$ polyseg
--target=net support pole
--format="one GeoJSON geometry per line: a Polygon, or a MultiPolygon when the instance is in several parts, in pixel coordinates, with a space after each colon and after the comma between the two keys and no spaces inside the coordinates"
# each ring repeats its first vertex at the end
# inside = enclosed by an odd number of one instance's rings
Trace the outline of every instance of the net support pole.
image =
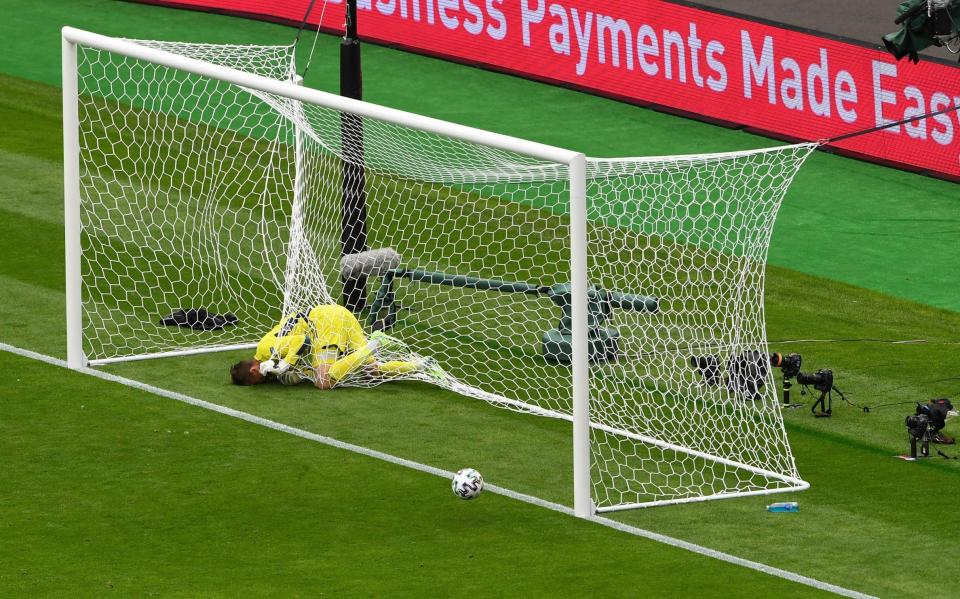
{"type": "Polygon", "coordinates": [[[82,338],[81,271],[81,232],[79,166],[79,131],[77,57],[77,44],[62,37],[62,98],[64,185],[65,251],[67,352],[67,364],[69,368],[78,369],[86,366],[82,338]]]}
{"type": "Polygon", "coordinates": [[[577,517],[585,518],[592,516],[594,511],[591,495],[590,416],[589,401],[588,326],[588,282],[586,179],[586,162],[584,154],[579,154],[569,162],[570,190],[571,279],[572,351],[572,374],[574,501],[574,512],[577,517]]]}
{"type": "MultiPolygon", "coordinates": [[[[343,168],[341,234],[342,252],[344,256],[367,250],[363,121],[360,116],[344,112],[341,117],[341,131],[343,158],[343,168]]],[[[340,95],[362,101],[362,78],[360,45],[357,30],[357,0],[348,0],[346,10],[345,35],[341,42],[340,53],[340,95]]],[[[361,275],[343,280],[343,304],[354,313],[360,313],[366,306],[366,277],[361,275]]]]}
{"type": "MultiPolygon", "coordinates": [[[[283,307],[281,313],[277,318],[282,318],[284,314],[300,310],[302,307],[292,305],[295,291],[294,286],[299,285],[298,271],[304,239],[303,214],[303,207],[305,199],[304,188],[305,184],[304,179],[305,166],[302,129],[299,122],[303,119],[302,103],[294,100],[294,158],[295,162],[294,177],[293,202],[290,220],[290,236],[287,253],[287,262],[285,270],[283,307]]],[[[293,75],[290,82],[298,86],[303,86],[303,78],[298,75],[293,75]]]]}

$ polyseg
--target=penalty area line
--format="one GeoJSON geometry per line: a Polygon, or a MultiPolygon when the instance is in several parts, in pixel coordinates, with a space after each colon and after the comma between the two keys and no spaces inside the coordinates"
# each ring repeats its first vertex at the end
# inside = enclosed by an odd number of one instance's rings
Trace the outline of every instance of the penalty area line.
{"type": "MultiPolygon", "coordinates": [[[[91,368],[81,368],[76,371],[96,378],[130,387],[150,394],[184,403],[315,442],[444,478],[451,479],[455,473],[449,471],[307,431],[245,412],[123,377],[91,368]]],[[[678,539],[636,527],[608,518],[594,515],[586,519],[606,527],[722,561],[842,596],[858,599],[876,599],[876,597],[848,589],[785,570],[735,556],[678,539]]],[[[574,517],[574,510],[569,507],[491,484],[486,484],[484,488],[490,492],[574,517]]],[[[66,361],[0,342],[0,350],[63,368],[67,368],[66,361]]]]}

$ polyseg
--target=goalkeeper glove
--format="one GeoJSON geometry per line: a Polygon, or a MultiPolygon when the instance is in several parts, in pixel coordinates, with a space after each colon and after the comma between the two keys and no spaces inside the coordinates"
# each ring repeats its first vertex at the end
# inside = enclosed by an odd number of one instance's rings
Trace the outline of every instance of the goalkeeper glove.
{"type": "Polygon", "coordinates": [[[273,372],[277,374],[277,375],[281,375],[285,374],[290,367],[289,363],[282,359],[277,362],[273,372]]]}
{"type": "Polygon", "coordinates": [[[261,362],[259,368],[261,375],[266,375],[276,370],[275,364],[273,360],[266,360],[268,361],[261,362]]]}

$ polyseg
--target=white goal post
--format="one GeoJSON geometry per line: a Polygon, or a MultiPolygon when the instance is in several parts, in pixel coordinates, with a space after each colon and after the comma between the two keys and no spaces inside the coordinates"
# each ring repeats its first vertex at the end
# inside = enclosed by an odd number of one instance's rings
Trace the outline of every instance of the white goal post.
{"type": "Polygon", "coordinates": [[[340,193],[351,184],[339,165],[350,159],[343,115],[355,116],[365,141],[363,162],[373,247],[395,248],[401,264],[371,275],[370,310],[360,316],[367,326],[387,329],[400,343],[396,358],[438,364],[443,373],[408,375],[505,408],[572,421],[574,511],[581,518],[602,511],[803,490],[809,486],[796,472],[768,364],[762,295],[766,256],[777,210],[794,175],[816,144],[696,156],[604,159],[333,95],[298,85],[290,47],[246,47],[123,40],[66,27],[62,30],[67,334],[68,365],[72,368],[251,347],[281,316],[338,298],[340,193]],[[164,312],[202,305],[214,310],[238,310],[240,326],[210,332],[170,331],[155,324],[164,312]],[[695,362],[715,360],[719,378],[695,362]]]}

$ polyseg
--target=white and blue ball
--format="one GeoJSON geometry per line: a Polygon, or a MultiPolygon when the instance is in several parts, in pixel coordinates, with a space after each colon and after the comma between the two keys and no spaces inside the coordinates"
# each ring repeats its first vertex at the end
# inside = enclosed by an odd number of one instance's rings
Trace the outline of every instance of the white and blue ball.
{"type": "Polygon", "coordinates": [[[484,482],[482,475],[477,470],[470,468],[466,468],[458,471],[454,477],[452,483],[452,489],[454,494],[458,497],[465,500],[473,499],[479,496],[483,490],[484,482]]]}

